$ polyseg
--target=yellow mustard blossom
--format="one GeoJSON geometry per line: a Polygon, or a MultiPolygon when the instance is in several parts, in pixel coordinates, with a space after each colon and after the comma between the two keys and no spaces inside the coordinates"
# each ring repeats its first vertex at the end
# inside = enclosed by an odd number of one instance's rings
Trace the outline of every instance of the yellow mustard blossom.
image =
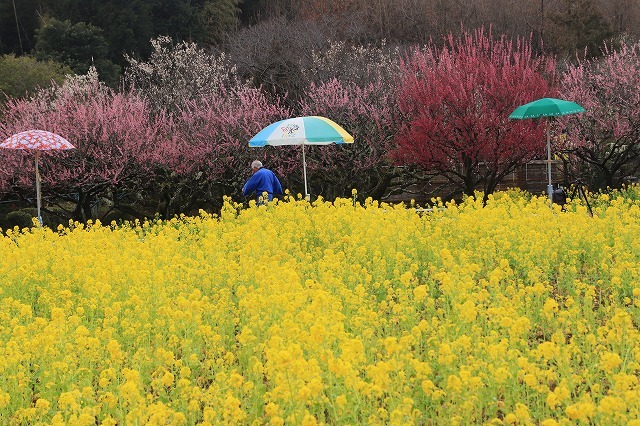
{"type": "Polygon", "coordinates": [[[293,196],[269,206],[243,206],[226,199],[222,212],[109,225],[70,223],[55,230],[44,227],[6,230],[0,240],[0,378],[0,417],[14,424],[352,424],[565,424],[574,423],[631,424],[640,413],[637,371],[640,367],[640,331],[637,326],[640,268],[640,192],[636,187],[595,198],[593,217],[579,202],[551,210],[546,198],[511,191],[493,194],[484,205],[480,196],[458,203],[433,200],[439,208],[418,214],[413,207],[357,198],[307,201],[293,196]]]}

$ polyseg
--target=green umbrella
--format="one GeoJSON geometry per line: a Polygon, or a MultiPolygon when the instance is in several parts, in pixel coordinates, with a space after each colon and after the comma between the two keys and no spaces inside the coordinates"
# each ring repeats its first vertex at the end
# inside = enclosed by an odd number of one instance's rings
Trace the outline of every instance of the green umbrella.
{"type": "MultiPolygon", "coordinates": [[[[509,118],[514,119],[526,119],[561,116],[584,112],[586,111],[582,106],[574,102],[552,98],[544,98],[519,106],[510,114],[509,118]]],[[[548,157],[547,161],[548,181],[547,192],[550,199],[552,201],[553,187],[551,179],[551,152],[550,143],[549,120],[546,121],[547,151],[548,157]]]]}

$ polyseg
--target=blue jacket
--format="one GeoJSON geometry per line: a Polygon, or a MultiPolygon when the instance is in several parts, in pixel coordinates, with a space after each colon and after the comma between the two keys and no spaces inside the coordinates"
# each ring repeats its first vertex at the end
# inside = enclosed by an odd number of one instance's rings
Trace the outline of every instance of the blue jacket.
{"type": "Polygon", "coordinates": [[[248,196],[255,192],[258,198],[266,191],[268,195],[268,200],[271,201],[274,195],[283,195],[281,184],[276,176],[271,170],[265,168],[261,168],[256,171],[246,183],[243,188],[243,195],[248,196]]]}

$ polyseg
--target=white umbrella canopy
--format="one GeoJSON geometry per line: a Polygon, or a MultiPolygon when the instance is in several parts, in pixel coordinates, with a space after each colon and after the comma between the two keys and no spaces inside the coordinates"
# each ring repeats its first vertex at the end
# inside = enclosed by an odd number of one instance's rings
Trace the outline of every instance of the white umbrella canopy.
{"type": "Polygon", "coordinates": [[[303,168],[305,197],[309,200],[309,195],[307,187],[306,162],[305,153],[305,145],[321,145],[350,143],[354,143],[354,138],[338,124],[327,118],[319,116],[304,116],[291,118],[272,123],[263,129],[249,141],[249,147],[263,147],[267,145],[273,146],[296,145],[302,146],[303,168]]]}
{"type": "Polygon", "coordinates": [[[58,150],[64,150],[76,148],[71,143],[61,136],[57,134],[48,131],[32,129],[15,134],[6,139],[0,146],[0,148],[10,149],[31,150],[35,151],[36,190],[37,204],[37,213],[40,226],[42,226],[41,208],[40,179],[39,168],[38,164],[39,156],[41,151],[58,150]]]}

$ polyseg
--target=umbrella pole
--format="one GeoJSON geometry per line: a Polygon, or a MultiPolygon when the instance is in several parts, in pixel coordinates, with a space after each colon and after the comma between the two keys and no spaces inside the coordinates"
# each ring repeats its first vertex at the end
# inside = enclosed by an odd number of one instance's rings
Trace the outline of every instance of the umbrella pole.
{"type": "Polygon", "coordinates": [[[308,193],[307,184],[306,164],[305,151],[305,145],[306,144],[302,143],[302,148],[303,166],[304,186],[305,196],[305,198],[308,202],[310,199],[310,194],[308,193]]]}
{"type": "Polygon", "coordinates": [[[551,159],[550,136],[550,129],[549,118],[546,121],[546,126],[547,148],[547,156],[548,154],[547,163],[548,180],[547,193],[551,204],[553,201],[553,189],[551,171],[552,173],[551,166],[551,159]]]}
{"type": "Polygon", "coordinates": [[[41,227],[43,223],[41,215],[41,196],[40,177],[38,164],[39,156],[39,151],[36,151],[35,160],[36,183],[37,210],[37,218],[41,227]]]}

